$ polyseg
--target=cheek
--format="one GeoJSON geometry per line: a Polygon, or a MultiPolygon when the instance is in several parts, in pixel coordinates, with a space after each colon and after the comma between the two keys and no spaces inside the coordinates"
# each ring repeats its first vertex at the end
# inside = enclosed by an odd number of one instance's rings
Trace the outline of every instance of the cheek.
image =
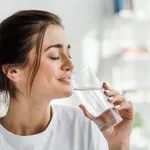
{"type": "Polygon", "coordinates": [[[54,64],[50,64],[50,62],[46,61],[42,61],[41,59],[41,61],[38,72],[39,76],[44,80],[48,80],[46,81],[49,82],[53,79],[56,78],[56,65],[54,64]]]}

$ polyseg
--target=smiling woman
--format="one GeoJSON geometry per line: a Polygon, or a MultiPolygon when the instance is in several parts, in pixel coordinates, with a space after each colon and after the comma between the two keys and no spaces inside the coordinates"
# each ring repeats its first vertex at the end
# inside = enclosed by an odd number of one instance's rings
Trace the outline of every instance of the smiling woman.
{"type": "Polygon", "coordinates": [[[55,93],[53,86],[59,87],[56,79],[59,77],[67,76],[71,74],[73,67],[71,60],[67,57],[70,57],[69,50],[70,46],[67,43],[66,37],[59,18],[53,14],[50,14],[46,12],[31,11],[25,12],[20,12],[15,14],[7,19],[1,23],[1,46],[3,50],[1,56],[3,56],[1,59],[2,69],[4,73],[3,76],[5,83],[0,84],[2,86],[1,91],[5,90],[10,94],[12,98],[17,98],[16,94],[20,94],[22,93],[25,97],[30,95],[34,96],[33,91],[39,91],[39,94],[47,95],[47,99],[60,98],[56,96],[55,97],[56,93],[53,98],[51,93],[55,93]],[[67,64],[61,64],[64,60],[67,64]],[[23,74],[18,78],[17,74],[23,74]],[[14,82],[14,80],[18,80],[19,78],[19,82],[14,82]],[[27,16],[23,15],[27,12],[27,16]],[[7,45],[3,42],[7,41],[7,45]],[[11,45],[11,49],[7,47],[11,45]],[[55,62],[51,60],[59,60],[55,62]],[[54,84],[50,84],[50,82],[54,82],[54,84]],[[27,85],[26,89],[23,85],[27,85]],[[40,20],[41,16],[44,19],[40,20]],[[17,32],[13,30],[16,28],[17,32]],[[8,36],[11,34],[13,36],[8,36]],[[8,58],[8,54],[10,54],[8,58]]]}
{"type": "MultiPolygon", "coordinates": [[[[0,149],[5,150],[14,150],[18,149],[25,150],[29,149],[34,150],[58,150],[62,149],[69,150],[107,150],[108,146],[107,142],[94,122],[88,118],[84,116],[83,112],[78,108],[73,108],[65,106],[55,105],[49,105],[51,100],[67,97],[72,95],[71,77],[74,69],[70,54],[70,49],[71,47],[67,40],[61,21],[59,17],[49,12],[37,10],[27,10],[18,12],[7,18],[0,24],[0,92],[6,92],[6,96],[9,95],[10,101],[7,114],[2,118],[0,118],[0,149]]],[[[130,109],[121,115],[125,115],[125,125],[129,127],[129,133],[125,126],[125,136],[120,140],[120,134],[112,132],[113,130],[110,130],[105,136],[110,146],[110,150],[120,150],[120,145],[118,148],[118,143],[122,145],[122,141],[125,141],[125,147],[128,143],[132,122],[132,115],[133,113],[131,105],[125,103],[120,109],[130,109]],[[117,135],[116,139],[111,135],[117,135]],[[130,122],[128,121],[128,117],[130,117],[130,122]]],[[[115,97],[115,93],[112,92],[111,96],[115,97]]],[[[116,98],[113,102],[121,101],[116,98]]],[[[105,84],[105,89],[108,90],[108,88],[105,84]]],[[[88,114],[84,109],[84,113],[88,114]]],[[[126,146],[124,150],[128,150],[126,146]]],[[[114,131],[119,131],[119,129],[114,131]]],[[[123,133],[122,131],[118,133],[123,133]]]]}
{"type": "MultiPolygon", "coordinates": [[[[79,109],[73,109],[62,107],[50,106],[49,103],[51,100],[71,96],[72,93],[71,78],[74,66],[71,60],[70,51],[71,46],[68,43],[60,18],[53,14],[45,11],[31,10],[28,11],[21,11],[14,14],[3,21],[0,25],[0,63],[1,67],[0,82],[0,91],[3,92],[10,96],[10,104],[6,116],[0,119],[0,149],[6,150],[23,149],[43,149],[47,150],[52,149],[61,149],[60,146],[67,150],[77,150],[79,146],[82,150],[87,149],[89,138],[83,145],[81,141],[84,139],[83,135],[80,136],[81,139],[76,146],[73,140],[80,137],[75,137],[76,134],[71,130],[78,132],[82,124],[87,124],[87,128],[92,123],[87,120],[79,109]],[[83,120],[83,123],[75,126],[68,126],[68,122],[73,121],[78,119],[77,114],[78,112],[83,120]],[[68,136],[73,137],[72,141],[66,141],[68,136]],[[73,113],[71,119],[68,113],[73,113]],[[76,118],[72,118],[75,114],[76,118]]],[[[88,137],[89,131],[85,132],[84,136],[88,137]]]]}
{"type": "MultiPolygon", "coordinates": [[[[5,74],[9,75],[8,70],[15,67],[21,68],[25,68],[29,63],[29,59],[27,56],[33,47],[34,47],[35,51],[35,58],[33,61],[32,66],[30,72],[30,74],[34,75],[38,69],[39,65],[41,50],[45,31],[49,24],[53,24],[57,25],[62,26],[60,20],[57,16],[53,14],[49,14],[48,12],[30,11],[23,11],[15,14],[11,16],[2,22],[0,26],[0,48],[2,49],[0,52],[0,57],[1,55],[0,61],[3,71],[1,70],[3,81],[2,79],[1,82],[0,87],[1,91],[8,91],[11,96],[12,97],[16,98],[17,91],[18,92],[19,92],[13,82],[12,84],[12,78],[10,81],[10,76],[6,76],[5,74]],[[42,18],[43,17],[42,21],[40,18],[42,18]]],[[[30,86],[31,88],[32,84],[34,76],[33,75],[30,79],[30,86]]]]}

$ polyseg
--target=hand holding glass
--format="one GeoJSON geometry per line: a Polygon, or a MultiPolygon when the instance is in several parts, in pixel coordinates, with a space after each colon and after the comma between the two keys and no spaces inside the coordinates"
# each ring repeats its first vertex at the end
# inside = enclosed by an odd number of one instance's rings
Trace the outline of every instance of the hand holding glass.
{"type": "Polygon", "coordinates": [[[101,131],[102,132],[103,132],[111,126],[113,126],[121,122],[122,120],[118,112],[113,109],[114,107],[115,106],[111,103],[107,101],[108,97],[104,95],[104,88],[103,90],[102,85],[99,81],[95,74],[91,71],[90,67],[86,66],[80,70],[75,72],[72,77],[72,85],[75,91],[81,102],[86,108],[91,115],[94,116],[94,120],[93,121],[97,124],[101,131]]]}

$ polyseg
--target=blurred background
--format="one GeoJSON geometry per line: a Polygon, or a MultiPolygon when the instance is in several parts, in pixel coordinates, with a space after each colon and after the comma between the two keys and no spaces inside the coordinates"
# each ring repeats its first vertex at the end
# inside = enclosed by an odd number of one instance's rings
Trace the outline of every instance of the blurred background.
{"type": "MultiPolygon", "coordinates": [[[[37,9],[46,10],[54,13],[61,17],[70,43],[72,47],[72,55],[74,64],[76,69],[88,64],[97,75],[101,82],[105,81],[112,87],[122,92],[128,100],[133,101],[136,115],[131,140],[131,150],[150,150],[150,129],[149,131],[150,121],[149,117],[150,113],[150,0],[4,0],[0,0],[0,21],[11,14],[19,10],[26,9],[37,9]]],[[[60,100],[56,100],[51,103],[74,106],[78,106],[80,103],[75,93],[72,96],[72,97],[60,100]]],[[[0,115],[4,116],[7,110],[4,103],[0,103],[0,115]]]]}

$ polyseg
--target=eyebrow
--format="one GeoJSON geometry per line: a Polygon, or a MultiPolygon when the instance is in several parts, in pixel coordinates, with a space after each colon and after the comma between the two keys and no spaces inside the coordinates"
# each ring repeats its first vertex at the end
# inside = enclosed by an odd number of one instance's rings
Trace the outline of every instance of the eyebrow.
{"type": "MultiPolygon", "coordinates": [[[[65,47],[61,44],[54,44],[56,45],[51,45],[47,47],[44,51],[44,52],[51,48],[61,48],[65,47]]],[[[71,47],[70,43],[67,47],[67,49],[71,48],[71,47]]]]}

